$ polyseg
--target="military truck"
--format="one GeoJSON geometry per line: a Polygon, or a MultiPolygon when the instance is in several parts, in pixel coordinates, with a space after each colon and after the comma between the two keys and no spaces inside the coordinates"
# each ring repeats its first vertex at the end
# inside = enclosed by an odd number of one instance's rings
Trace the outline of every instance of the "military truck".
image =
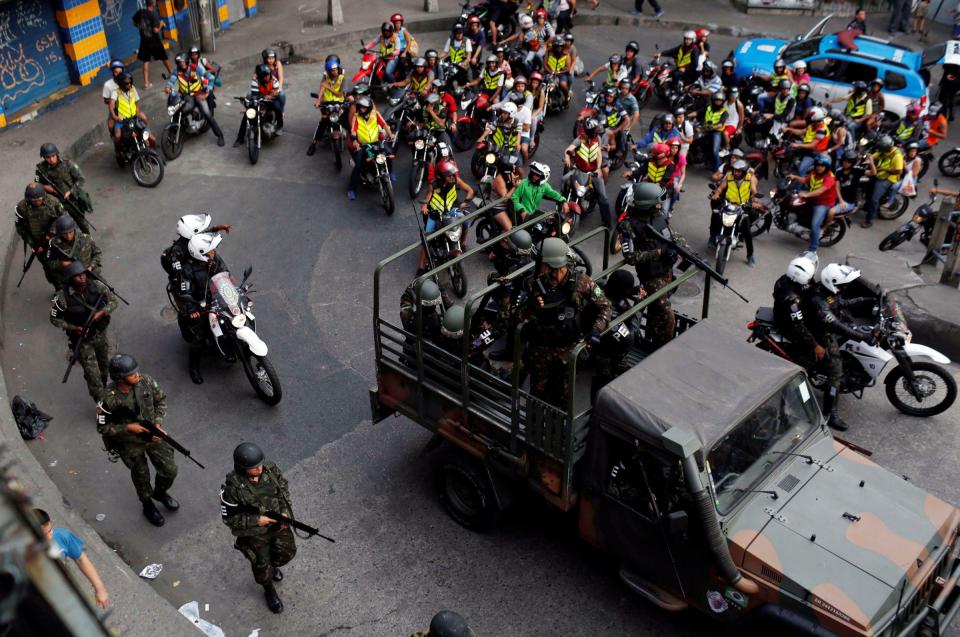
{"type": "MultiPolygon", "coordinates": [[[[408,418],[434,433],[430,443],[442,505],[456,521],[471,529],[490,530],[515,498],[531,494],[577,517],[580,537],[621,562],[620,576],[627,586],[666,611],[693,608],[722,623],[767,626],[788,634],[828,635],[933,636],[942,634],[960,607],[960,511],[871,462],[866,451],[832,436],[803,370],[703,321],[678,314],[678,337],[654,352],[642,335],[645,310],[660,294],[651,295],[612,322],[609,331],[638,316],[642,330],[626,359],[627,368],[589,403],[589,370],[581,362],[582,343],[571,352],[568,365],[571,394],[564,409],[542,402],[521,387],[522,332],[518,328],[513,354],[515,364],[509,380],[471,363],[465,364],[473,336],[465,329],[461,357],[422,339],[422,316],[411,333],[381,315],[380,290],[386,268],[420,249],[418,243],[378,264],[374,279],[374,329],[377,385],[369,391],[374,423],[392,414],[408,418]]],[[[465,326],[498,287],[524,276],[535,264],[468,296],[465,326]]],[[[663,291],[671,292],[698,274],[690,268],[663,291]]],[[[608,265],[606,255],[598,279],[625,264],[608,265]]],[[[598,229],[576,240],[586,242],[607,231],[598,229]]],[[[467,260],[500,236],[463,254],[467,260]]]]}

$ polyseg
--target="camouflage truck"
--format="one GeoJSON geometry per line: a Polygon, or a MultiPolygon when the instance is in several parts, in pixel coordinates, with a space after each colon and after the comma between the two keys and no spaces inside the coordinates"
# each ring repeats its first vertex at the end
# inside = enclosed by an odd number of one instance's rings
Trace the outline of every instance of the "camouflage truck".
{"type": "MultiPolygon", "coordinates": [[[[831,435],[803,369],[719,330],[714,324],[678,314],[678,337],[652,352],[640,333],[627,357],[626,369],[589,403],[589,370],[579,362],[582,344],[571,352],[568,366],[571,391],[565,410],[543,403],[523,389],[519,369],[522,332],[518,329],[514,345],[514,368],[509,380],[466,361],[473,336],[465,329],[461,357],[423,340],[421,317],[411,333],[381,315],[379,294],[386,267],[420,248],[418,243],[380,263],[374,277],[374,326],[377,384],[370,393],[374,423],[394,414],[409,418],[434,433],[429,445],[442,504],[454,520],[471,529],[490,529],[515,499],[529,493],[576,517],[581,538],[620,561],[620,577],[629,588],[668,612],[693,608],[749,634],[866,635],[889,637],[942,635],[960,607],[959,511],[953,506],[874,464],[864,451],[831,435]]],[[[500,284],[496,282],[469,295],[466,305],[466,325],[500,284]]],[[[638,316],[643,327],[645,308],[659,296],[651,295],[612,322],[609,331],[638,316]]],[[[679,274],[665,294],[697,274],[692,268],[679,274]]],[[[624,264],[607,265],[605,256],[600,278],[624,264]]],[[[486,247],[489,241],[462,255],[465,260],[486,247]]],[[[597,230],[577,240],[583,242],[604,231],[597,230]]],[[[532,265],[510,275],[522,278],[532,265]]]]}

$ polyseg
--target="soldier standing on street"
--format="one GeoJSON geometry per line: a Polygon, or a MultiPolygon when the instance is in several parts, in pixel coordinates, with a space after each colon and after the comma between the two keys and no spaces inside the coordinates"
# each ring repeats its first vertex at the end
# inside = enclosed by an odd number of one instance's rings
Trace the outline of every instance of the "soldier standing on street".
{"type": "Polygon", "coordinates": [[[83,175],[76,163],[60,156],[58,148],[53,143],[44,143],[41,147],[41,153],[42,161],[36,165],[37,175],[47,193],[61,201],[70,216],[74,218],[78,227],[87,235],[91,232],[90,226],[85,217],[94,210],[89,195],[82,187],[84,180],[83,175]]]}
{"type": "Polygon", "coordinates": [[[611,316],[611,305],[599,286],[586,274],[571,272],[568,266],[568,246],[562,239],[551,237],[542,242],[539,271],[527,281],[529,296],[521,318],[526,321],[525,334],[529,344],[525,362],[531,374],[530,388],[533,395],[562,409],[567,400],[567,358],[577,343],[586,336],[591,347],[599,342],[599,335],[609,324],[611,316]],[[584,312],[591,309],[593,321],[586,335],[581,322],[584,312]]]}
{"type": "Polygon", "coordinates": [[[295,537],[289,526],[278,523],[263,514],[273,512],[293,518],[288,483],[274,463],[266,462],[262,451],[255,443],[245,442],[236,447],[233,454],[234,470],[227,475],[220,492],[220,505],[222,520],[231,530],[236,539],[234,545],[251,564],[255,581],[263,587],[266,603],[273,613],[282,613],[284,606],[273,584],[284,579],[280,567],[290,562],[296,554],[295,537]]]}
{"type": "Polygon", "coordinates": [[[107,450],[113,455],[118,456],[130,472],[144,515],[151,524],[160,527],[166,522],[152,500],[160,501],[170,511],[176,511],[180,505],[168,492],[178,474],[173,449],[166,441],[150,435],[150,431],[139,422],[143,420],[154,423],[162,432],[161,423],[166,414],[166,396],[154,378],[140,372],[137,362],[131,355],[117,354],[109,362],[109,373],[112,381],[106,388],[103,399],[98,405],[98,432],[102,435],[107,450]],[[156,471],[155,485],[151,485],[148,457],[156,471]]]}
{"type": "Polygon", "coordinates": [[[101,270],[102,262],[102,252],[90,236],[77,230],[77,226],[74,219],[68,215],[63,215],[56,220],[53,229],[53,237],[50,242],[46,255],[46,262],[57,282],[57,290],[69,282],[65,275],[65,268],[75,261],[80,262],[88,270],[99,276],[101,270]]]}
{"type": "Polygon", "coordinates": [[[24,199],[16,205],[15,222],[15,228],[27,248],[36,254],[36,260],[41,263],[46,277],[50,283],[56,286],[57,282],[46,262],[46,251],[54,222],[64,213],[62,205],[54,198],[46,194],[45,189],[36,182],[32,182],[26,187],[24,199]]]}
{"type": "Polygon", "coordinates": [[[73,261],[62,271],[66,283],[51,300],[50,322],[55,326],[64,330],[68,336],[68,345],[71,351],[77,346],[77,339],[81,339],[78,356],[91,397],[96,403],[102,399],[107,380],[109,360],[109,347],[106,331],[112,313],[117,307],[117,300],[100,282],[87,280],[87,270],[81,262],[73,261]],[[88,319],[89,326],[84,334],[88,319]]]}
{"type": "MultiPolygon", "coordinates": [[[[639,283],[647,295],[651,295],[673,282],[673,266],[678,258],[671,246],[659,238],[661,232],[667,228],[666,219],[659,214],[662,200],[668,194],[660,185],[651,183],[637,183],[632,186],[632,201],[627,219],[621,222],[623,260],[635,267],[639,283]]],[[[646,338],[655,347],[660,347],[674,337],[676,320],[668,295],[657,300],[646,308],[646,338]]]]}
{"type": "MultiPolygon", "coordinates": [[[[628,320],[620,324],[616,330],[611,330],[601,337],[600,343],[590,352],[594,367],[594,374],[591,386],[591,404],[601,388],[620,374],[627,355],[639,331],[639,315],[636,314],[628,320]]],[[[611,303],[611,320],[630,310],[646,293],[637,286],[635,277],[628,269],[622,268],[612,272],[603,287],[604,294],[611,303]]]]}

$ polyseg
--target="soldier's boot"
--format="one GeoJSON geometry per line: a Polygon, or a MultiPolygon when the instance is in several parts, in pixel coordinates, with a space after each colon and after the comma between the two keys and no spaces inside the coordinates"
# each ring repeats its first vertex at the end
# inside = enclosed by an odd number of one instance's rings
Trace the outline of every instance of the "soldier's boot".
{"type": "Polygon", "coordinates": [[[831,386],[827,390],[824,396],[824,411],[828,413],[827,425],[832,428],[839,431],[844,431],[848,430],[849,426],[840,416],[838,412],[839,394],[838,388],[831,386]]]}
{"type": "Polygon", "coordinates": [[[283,574],[280,568],[274,566],[274,570],[272,578],[274,582],[281,582],[284,578],[283,574]]]}
{"type": "Polygon", "coordinates": [[[201,352],[199,348],[195,347],[191,347],[189,351],[189,374],[193,383],[198,384],[203,384],[204,381],[200,369],[200,362],[201,352]]]}
{"type": "Polygon", "coordinates": [[[143,514],[152,525],[159,527],[165,525],[165,519],[152,501],[148,500],[143,502],[143,514]]]}
{"type": "Polygon", "coordinates": [[[167,510],[172,511],[177,511],[180,507],[180,503],[165,491],[160,491],[155,489],[151,497],[164,505],[167,510]]]}
{"type": "Polygon", "coordinates": [[[268,607],[273,613],[278,614],[282,612],[284,608],[283,604],[272,582],[263,583],[265,601],[268,607]]]}

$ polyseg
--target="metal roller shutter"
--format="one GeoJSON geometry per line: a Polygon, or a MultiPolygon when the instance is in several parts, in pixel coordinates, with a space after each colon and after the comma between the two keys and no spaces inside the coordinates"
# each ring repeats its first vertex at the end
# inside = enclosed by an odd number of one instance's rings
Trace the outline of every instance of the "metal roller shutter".
{"type": "Polygon", "coordinates": [[[143,3],[136,0],[98,0],[111,59],[120,59],[125,60],[135,54],[139,46],[139,31],[133,24],[132,20],[135,13],[141,8],[143,3]]]}
{"type": "Polygon", "coordinates": [[[0,4],[0,103],[8,116],[25,107],[70,84],[70,80],[66,57],[60,40],[58,27],[51,3],[40,0],[22,0],[18,2],[0,4]]]}

